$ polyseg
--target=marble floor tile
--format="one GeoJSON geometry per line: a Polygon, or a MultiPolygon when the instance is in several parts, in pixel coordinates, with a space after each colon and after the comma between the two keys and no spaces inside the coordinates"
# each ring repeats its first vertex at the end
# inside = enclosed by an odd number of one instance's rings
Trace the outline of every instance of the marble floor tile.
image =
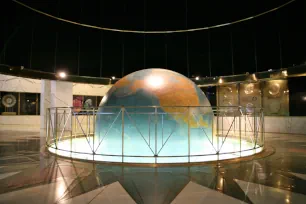
{"type": "Polygon", "coordinates": [[[94,190],[75,197],[57,202],[60,204],[82,204],[86,203],[97,204],[103,203],[104,204],[122,204],[134,204],[136,203],[125,190],[120,184],[119,182],[115,182],[115,183],[110,184],[94,190]]]}
{"type": "Polygon", "coordinates": [[[198,204],[205,203],[224,204],[222,203],[233,204],[244,203],[244,202],[229,196],[206,187],[200,185],[193,182],[189,182],[187,185],[177,197],[173,200],[172,204],[184,204],[189,203],[198,204]]]}
{"type": "Polygon", "coordinates": [[[254,204],[261,203],[277,204],[284,203],[305,203],[306,199],[306,195],[295,193],[289,191],[263,185],[239,180],[235,180],[241,188],[254,204]]]}
{"type": "Polygon", "coordinates": [[[22,171],[17,171],[19,172],[15,172],[3,173],[0,174],[0,180],[14,175],[19,173],[22,171]]]}

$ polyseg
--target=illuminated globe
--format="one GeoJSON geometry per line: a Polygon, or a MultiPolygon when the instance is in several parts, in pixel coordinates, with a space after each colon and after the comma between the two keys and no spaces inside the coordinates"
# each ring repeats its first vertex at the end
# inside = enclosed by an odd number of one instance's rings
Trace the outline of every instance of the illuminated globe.
{"type": "Polygon", "coordinates": [[[191,80],[180,74],[166,69],[146,69],[132,73],[117,81],[103,98],[100,104],[96,118],[95,129],[95,141],[93,145],[96,152],[95,159],[105,161],[120,162],[153,163],[188,162],[188,155],[196,155],[205,154],[211,152],[215,153],[212,145],[212,120],[213,114],[208,100],[205,95],[191,80]]]}

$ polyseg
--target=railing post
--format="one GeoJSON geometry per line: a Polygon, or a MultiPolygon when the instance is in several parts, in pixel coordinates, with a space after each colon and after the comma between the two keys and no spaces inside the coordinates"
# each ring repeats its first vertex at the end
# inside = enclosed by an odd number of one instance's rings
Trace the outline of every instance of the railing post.
{"type": "Polygon", "coordinates": [[[241,132],[241,114],[243,113],[240,105],[238,108],[239,115],[238,113],[239,117],[239,136],[240,140],[239,138],[240,142],[240,158],[241,156],[242,147],[241,132]]]}
{"type": "Polygon", "coordinates": [[[95,112],[95,108],[93,108],[92,111],[93,111],[92,115],[93,117],[92,122],[93,120],[93,135],[92,133],[93,141],[93,159],[94,161],[95,151],[95,124],[96,120],[95,116],[96,116],[95,112]]]}
{"type": "Polygon", "coordinates": [[[162,115],[162,122],[161,120],[162,124],[162,145],[164,145],[164,141],[163,143],[164,139],[163,141],[164,131],[164,113],[160,114],[162,115]]]}
{"type": "Polygon", "coordinates": [[[50,118],[49,120],[50,114],[50,110],[48,107],[47,109],[45,117],[46,124],[45,128],[46,126],[46,143],[48,147],[49,145],[48,140],[50,136],[49,133],[50,129],[49,125],[50,127],[50,118]]]}
{"type": "MultiPolygon", "coordinates": [[[[65,137],[64,136],[65,134],[66,125],[65,127],[66,117],[66,109],[64,109],[63,118],[64,125],[63,128],[64,129],[63,133],[64,135],[59,136],[61,137],[65,137]]],[[[60,130],[61,128],[61,123],[60,125],[60,130]]]]}
{"type": "Polygon", "coordinates": [[[148,122],[148,126],[149,124],[148,130],[149,128],[148,132],[149,130],[148,136],[149,134],[149,143],[148,141],[150,147],[150,143],[151,137],[150,138],[151,132],[150,134],[151,130],[151,116],[149,113],[148,122]]]}
{"type": "Polygon", "coordinates": [[[244,126],[245,132],[245,133],[244,137],[247,138],[247,113],[245,108],[244,117],[244,124],[245,128],[244,126]]]}
{"type": "Polygon", "coordinates": [[[216,114],[217,118],[217,125],[216,132],[217,146],[217,161],[219,161],[219,154],[220,150],[219,147],[220,149],[219,142],[219,117],[220,113],[218,112],[220,112],[219,107],[218,105],[216,114]]]}
{"type": "Polygon", "coordinates": [[[157,107],[155,107],[155,163],[157,163],[157,107]]]}
{"type": "Polygon", "coordinates": [[[264,148],[265,144],[265,127],[264,123],[265,125],[264,120],[264,112],[263,108],[261,108],[262,118],[262,141],[263,145],[262,145],[264,148]]]}
{"type": "Polygon", "coordinates": [[[214,120],[215,116],[214,115],[214,111],[212,107],[213,112],[212,113],[212,118],[211,123],[212,121],[211,125],[212,129],[212,145],[214,145],[214,132],[215,134],[214,127],[214,120]]]}
{"type": "Polygon", "coordinates": [[[222,139],[223,141],[224,133],[223,131],[224,127],[223,125],[224,121],[224,113],[222,113],[222,117],[221,126],[222,126],[221,129],[222,139]]]}
{"type": "Polygon", "coordinates": [[[73,131],[73,120],[72,116],[73,112],[73,107],[71,107],[70,110],[70,121],[71,119],[70,124],[71,122],[70,131],[70,157],[72,157],[72,145],[73,131]]]}
{"type": "Polygon", "coordinates": [[[190,108],[188,105],[188,163],[190,163],[190,108]]]}
{"type": "Polygon", "coordinates": [[[57,107],[55,108],[54,123],[55,139],[56,149],[58,149],[57,144],[58,146],[58,139],[57,126],[58,126],[57,122],[58,112],[58,108],[57,107]]]}
{"type": "Polygon", "coordinates": [[[45,121],[44,119],[45,127],[46,141],[46,143],[49,136],[48,132],[49,130],[49,119],[48,118],[50,114],[50,112],[49,108],[47,108],[45,114],[46,112],[45,117],[45,121]]]}
{"type": "Polygon", "coordinates": [[[124,110],[125,112],[124,106],[121,107],[122,117],[122,164],[124,161],[124,110]]]}
{"type": "Polygon", "coordinates": [[[255,142],[254,149],[257,143],[257,139],[258,139],[256,135],[256,110],[254,106],[253,110],[254,118],[253,116],[254,119],[253,124],[254,128],[253,126],[254,132],[254,140],[255,142]]]}

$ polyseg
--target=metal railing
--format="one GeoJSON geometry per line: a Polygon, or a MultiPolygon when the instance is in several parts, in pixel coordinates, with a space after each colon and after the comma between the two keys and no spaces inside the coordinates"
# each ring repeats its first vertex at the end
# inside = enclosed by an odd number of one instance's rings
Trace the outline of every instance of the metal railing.
{"type": "Polygon", "coordinates": [[[235,158],[251,155],[262,151],[264,146],[264,116],[262,108],[248,108],[239,106],[225,107],[163,106],[129,107],[108,106],[95,108],[83,109],[72,107],[63,107],[49,108],[46,117],[47,137],[46,141],[49,151],[63,156],[82,159],[112,162],[155,163],[174,163],[197,162],[235,158]]]}

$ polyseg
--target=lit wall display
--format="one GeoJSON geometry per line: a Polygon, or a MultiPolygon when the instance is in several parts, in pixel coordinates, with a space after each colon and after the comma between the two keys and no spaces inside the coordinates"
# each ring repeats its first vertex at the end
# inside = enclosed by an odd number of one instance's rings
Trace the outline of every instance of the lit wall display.
{"type": "Polygon", "coordinates": [[[263,103],[264,111],[265,115],[270,116],[274,116],[272,115],[279,116],[285,116],[289,115],[289,95],[288,84],[287,80],[270,80],[272,81],[267,81],[263,82],[263,103]]]}
{"type": "Polygon", "coordinates": [[[0,114],[3,115],[39,115],[40,113],[40,94],[38,93],[29,93],[9,92],[0,92],[0,114]]]}
{"type": "Polygon", "coordinates": [[[218,89],[218,96],[217,100],[218,106],[238,106],[238,93],[237,84],[229,84],[231,85],[219,86],[218,89]]]}
{"type": "Polygon", "coordinates": [[[241,83],[240,86],[240,105],[251,109],[252,108],[256,107],[257,108],[262,107],[261,100],[261,90],[260,83],[241,83]]]}
{"type": "Polygon", "coordinates": [[[95,107],[99,106],[99,102],[101,101],[102,97],[103,96],[88,96],[74,95],[73,98],[73,103],[74,111],[82,110],[83,109],[91,109],[95,107]]]}
{"type": "Polygon", "coordinates": [[[218,106],[236,106],[240,105],[251,109],[251,107],[264,107],[264,114],[267,116],[285,116],[289,115],[289,94],[288,83],[285,79],[283,80],[275,80],[267,81],[252,83],[244,83],[218,86],[218,91],[217,96],[218,106]],[[237,90],[239,86],[239,91],[237,90]]]}

